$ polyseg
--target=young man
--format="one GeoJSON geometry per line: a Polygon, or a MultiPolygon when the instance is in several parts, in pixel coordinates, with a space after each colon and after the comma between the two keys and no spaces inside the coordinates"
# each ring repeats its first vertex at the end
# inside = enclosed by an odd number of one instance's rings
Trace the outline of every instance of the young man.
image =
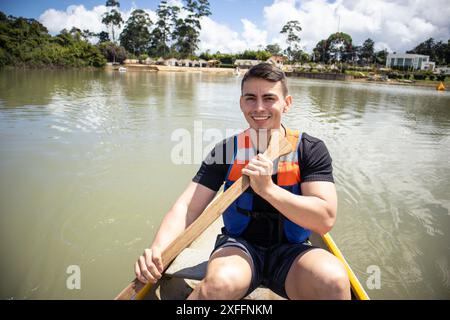
{"type": "Polygon", "coordinates": [[[324,234],[331,229],[336,219],[337,199],[332,173],[332,160],[324,143],[320,140],[303,133],[286,128],[281,124],[282,116],[292,105],[292,98],[288,93],[285,74],[271,64],[263,63],[250,69],[243,78],[241,86],[240,108],[250,128],[243,132],[219,143],[204,162],[195,177],[164,218],[152,244],[136,262],[134,271],[141,282],[155,282],[160,278],[163,267],[161,263],[161,252],[191,223],[202,213],[225,181],[225,190],[243,174],[250,178],[250,188],[233,203],[223,214],[225,226],[216,241],[215,248],[210,257],[205,278],[193,291],[188,299],[241,299],[262,284],[284,297],[291,299],[350,299],[350,283],[345,269],[341,262],[327,251],[310,246],[308,238],[311,231],[324,234]],[[267,136],[275,130],[286,136],[293,146],[295,151],[273,162],[261,154],[267,146],[267,136]]]}

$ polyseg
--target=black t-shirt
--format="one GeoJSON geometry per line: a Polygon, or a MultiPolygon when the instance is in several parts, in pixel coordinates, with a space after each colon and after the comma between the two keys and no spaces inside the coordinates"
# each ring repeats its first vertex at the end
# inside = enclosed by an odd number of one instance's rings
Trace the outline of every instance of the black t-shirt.
{"type": "MultiPolygon", "coordinates": [[[[299,162],[301,182],[318,181],[325,181],[334,182],[332,171],[332,159],[324,142],[303,132],[299,146],[299,162]]],[[[217,192],[224,183],[230,166],[232,162],[234,146],[233,136],[218,143],[205,159],[197,173],[192,180],[193,181],[217,192]]],[[[254,198],[253,207],[254,211],[273,212],[277,211],[274,207],[255,193],[254,198]]],[[[276,183],[278,177],[274,174],[271,179],[276,183]]],[[[249,191],[253,192],[250,187],[249,191]]]]}

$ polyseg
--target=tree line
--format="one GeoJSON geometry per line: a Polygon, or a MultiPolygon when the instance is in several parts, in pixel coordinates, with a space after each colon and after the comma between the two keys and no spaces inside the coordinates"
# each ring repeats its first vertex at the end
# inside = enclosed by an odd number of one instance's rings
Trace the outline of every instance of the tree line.
{"type": "MultiPolygon", "coordinates": [[[[148,56],[156,58],[200,58],[207,60],[219,60],[222,64],[231,66],[236,59],[245,59],[266,60],[273,55],[283,55],[290,64],[311,62],[329,64],[340,62],[355,65],[386,65],[387,50],[374,51],[374,40],[368,38],[360,45],[355,45],[350,35],[343,32],[332,33],[327,39],[320,40],[310,55],[301,49],[301,26],[298,20],[288,21],[279,32],[286,36],[286,47],[283,51],[279,44],[270,44],[265,47],[260,46],[257,50],[247,50],[237,54],[203,52],[197,57],[196,53],[199,47],[201,26],[200,19],[211,14],[208,0],[183,0],[182,7],[168,4],[167,0],[161,0],[156,10],[157,21],[152,21],[148,13],[141,9],[135,9],[125,22],[120,12],[120,2],[116,0],[106,0],[107,11],[101,17],[107,31],[96,33],[74,27],[70,30],[62,30],[57,36],[51,36],[43,25],[34,19],[19,18],[7,16],[0,11],[0,65],[57,66],[89,66],[102,67],[107,61],[122,63],[127,57],[143,60],[148,56]],[[122,32],[117,31],[123,26],[122,32]]],[[[435,61],[437,65],[450,65],[450,38],[446,43],[430,38],[407,52],[429,55],[431,61],[435,61]]]]}

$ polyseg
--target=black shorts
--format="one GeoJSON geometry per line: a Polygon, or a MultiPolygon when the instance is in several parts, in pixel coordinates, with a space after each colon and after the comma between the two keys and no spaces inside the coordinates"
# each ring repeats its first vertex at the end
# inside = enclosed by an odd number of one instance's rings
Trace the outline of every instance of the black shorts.
{"type": "Polygon", "coordinates": [[[314,248],[308,240],[300,244],[284,243],[266,248],[252,244],[240,237],[233,237],[219,233],[217,237],[214,249],[211,254],[221,248],[233,246],[239,248],[245,252],[251,259],[253,263],[252,276],[250,286],[245,296],[249,294],[259,286],[263,285],[279,295],[288,299],[285,289],[285,283],[287,275],[294,260],[301,254],[307,250],[314,248]]]}

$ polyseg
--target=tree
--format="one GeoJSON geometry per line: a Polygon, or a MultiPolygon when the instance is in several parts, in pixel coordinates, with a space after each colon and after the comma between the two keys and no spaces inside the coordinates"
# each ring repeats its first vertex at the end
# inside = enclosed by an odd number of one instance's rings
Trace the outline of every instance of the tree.
{"type": "Polygon", "coordinates": [[[123,31],[120,36],[120,44],[127,50],[137,56],[147,52],[149,48],[150,38],[150,34],[149,29],[153,23],[152,22],[148,14],[144,10],[140,9],[135,9],[131,14],[129,18],[123,31]]]}
{"type": "Polygon", "coordinates": [[[367,63],[371,63],[373,62],[374,54],[374,41],[371,39],[369,38],[365,40],[361,48],[361,56],[363,60],[367,63]]]}
{"type": "Polygon", "coordinates": [[[386,65],[386,61],[388,53],[386,49],[378,51],[375,54],[375,60],[377,64],[385,66],[386,65]]]}
{"type": "Polygon", "coordinates": [[[298,20],[293,20],[289,21],[285,24],[280,32],[282,34],[287,34],[287,42],[288,46],[285,51],[290,61],[301,61],[302,51],[300,45],[301,38],[299,37],[299,33],[302,29],[298,20]]]}
{"type": "Polygon", "coordinates": [[[112,42],[115,42],[115,31],[114,27],[116,27],[120,28],[123,22],[123,20],[119,11],[117,10],[120,6],[120,5],[119,1],[113,0],[106,0],[106,6],[111,9],[103,15],[102,22],[104,24],[108,27],[106,28],[111,28],[112,42]]]}
{"type": "Polygon", "coordinates": [[[151,34],[151,41],[150,50],[153,55],[166,57],[170,50],[170,44],[171,34],[176,24],[177,19],[180,8],[176,6],[168,6],[166,0],[162,0],[158,7],[156,12],[158,19],[153,30],[151,34]]]}
{"type": "Polygon", "coordinates": [[[185,5],[184,8],[188,13],[185,19],[178,18],[175,25],[175,29],[172,35],[175,42],[174,46],[183,58],[193,54],[198,49],[199,37],[201,28],[200,19],[203,17],[211,15],[209,7],[209,0],[184,0],[185,5]]]}
{"type": "Polygon", "coordinates": [[[332,60],[337,61],[350,61],[352,54],[352,40],[351,36],[342,32],[338,32],[330,35],[326,42],[327,44],[327,53],[332,60]]]}
{"type": "Polygon", "coordinates": [[[328,62],[329,57],[328,55],[327,40],[322,40],[317,43],[315,48],[313,50],[313,60],[316,62],[321,62],[325,63],[328,62]]]}
{"type": "Polygon", "coordinates": [[[430,38],[425,41],[421,43],[412,50],[406,52],[409,53],[428,55],[430,58],[430,60],[435,62],[439,65],[445,65],[450,63],[449,46],[450,38],[447,43],[447,44],[440,41],[436,43],[433,38],[430,38]]]}
{"type": "Polygon", "coordinates": [[[266,46],[265,51],[266,51],[273,55],[280,55],[281,53],[281,49],[279,45],[277,44],[270,44],[266,46]]]}
{"type": "Polygon", "coordinates": [[[18,18],[11,16],[8,17],[0,11],[0,66],[6,65],[38,67],[57,66],[66,67],[64,66],[79,67],[92,66],[99,67],[103,66],[106,62],[104,58],[96,46],[92,45],[83,39],[81,30],[77,28],[73,28],[69,31],[63,29],[61,33],[54,37],[48,34],[48,30],[40,23],[34,19],[18,18]]]}
{"type": "Polygon", "coordinates": [[[81,32],[81,38],[85,41],[89,41],[91,38],[96,36],[96,34],[87,29],[86,29],[81,32]]]}
{"type": "Polygon", "coordinates": [[[99,33],[95,35],[99,38],[97,39],[99,39],[98,44],[105,43],[103,42],[108,42],[110,41],[109,34],[107,32],[103,31],[102,31],[99,33]]]}
{"type": "Polygon", "coordinates": [[[105,42],[103,42],[98,45],[98,47],[103,56],[110,62],[115,62],[122,63],[127,57],[127,53],[125,49],[123,47],[113,43],[109,41],[105,42]]]}

